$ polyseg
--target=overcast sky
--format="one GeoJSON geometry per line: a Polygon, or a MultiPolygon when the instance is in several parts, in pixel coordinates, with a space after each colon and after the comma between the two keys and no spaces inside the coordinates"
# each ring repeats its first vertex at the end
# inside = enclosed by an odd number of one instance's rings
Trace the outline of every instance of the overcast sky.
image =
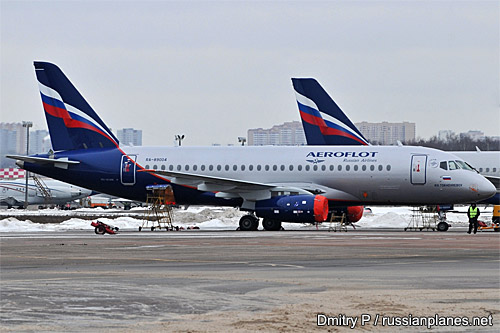
{"type": "Polygon", "coordinates": [[[0,122],[33,121],[39,130],[46,126],[33,67],[33,60],[49,61],[58,65],[109,127],[115,130],[127,127],[143,129],[143,145],[174,145],[174,134],[186,134],[184,145],[237,144],[237,136],[246,136],[248,128],[266,127],[300,119],[290,77],[315,77],[353,121],[416,122],[417,136],[428,138],[444,128],[455,131],[482,130],[487,135],[500,135],[500,73],[499,30],[500,6],[498,1],[390,1],[262,2],[72,1],[0,1],[1,31],[0,122]]]}

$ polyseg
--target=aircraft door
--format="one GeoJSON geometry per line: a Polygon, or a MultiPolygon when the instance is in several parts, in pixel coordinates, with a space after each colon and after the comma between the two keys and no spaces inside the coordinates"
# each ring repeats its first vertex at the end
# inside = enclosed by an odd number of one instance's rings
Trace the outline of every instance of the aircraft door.
{"type": "Polygon", "coordinates": [[[412,184],[417,185],[424,185],[426,182],[426,168],[427,156],[425,155],[412,155],[411,168],[411,173],[410,180],[412,184]]]}
{"type": "Polygon", "coordinates": [[[135,155],[123,155],[121,159],[120,173],[121,183],[124,185],[126,185],[130,186],[135,184],[136,178],[135,180],[136,166],[136,160],[137,156],[135,155]]]}

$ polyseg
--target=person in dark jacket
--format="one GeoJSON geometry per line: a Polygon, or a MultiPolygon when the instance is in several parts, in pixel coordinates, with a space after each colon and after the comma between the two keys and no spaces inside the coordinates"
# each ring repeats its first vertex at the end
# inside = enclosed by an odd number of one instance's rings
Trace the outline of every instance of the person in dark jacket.
{"type": "Polygon", "coordinates": [[[478,218],[480,214],[480,212],[479,208],[477,208],[475,203],[472,203],[467,212],[467,215],[469,219],[469,225],[468,232],[466,233],[470,234],[472,230],[473,228],[474,230],[474,234],[478,233],[477,232],[478,226],[478,218]]]}

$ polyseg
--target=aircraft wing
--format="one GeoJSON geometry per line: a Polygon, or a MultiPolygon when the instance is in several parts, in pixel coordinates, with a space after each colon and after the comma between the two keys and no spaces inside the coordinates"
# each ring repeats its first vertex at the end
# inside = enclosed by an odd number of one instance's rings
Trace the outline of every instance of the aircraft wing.
{"type": "MultiPolygon", "coordinates": [[[[168,171],[149,169],[137,171],[140,172],[148,172],[153,173],[171,178],[171,182],[175,184],[192,186],[209,185],[220,188],[221,190],[228,189],[244,188],[248,190],[255,190],[270,189],[276,187],[276,185],[244,181],[221,177],[217,177],[176,171],[168,171]]],[[[212,191],[217,191],[215,190],[199,189],[201,190],[212,191]]]]}
{"type": "Polygon", "coordinates": [[[17,198],[13,196],[2,196],[4,197],[0,197],[0,204],[6,205],[9,206],[20,206],[24,205],[24,200],[22,201],[17,200],[17,198]]]}
{"type": "MultiPolygon", "coordinates": [[[[271,191],[293,192],[299,194],[313,194],[314,192],[303,187],[302,184],[289,183],[283,184],[272,184],[255,182],[219,177],[209,176],[183,172],[146,169],[138,172],[148,172],[157,174],[163,176],[169,177],[172,183],[182,185],[192,186],[201,191],[217,192],[215,196],[226,198],[236,198],[240,197],[245,200],[254,201],[267,199],[271,197],[271,191]]],[[[313,185],[308,183],[308,188],[315,188],[313,185]]]]}

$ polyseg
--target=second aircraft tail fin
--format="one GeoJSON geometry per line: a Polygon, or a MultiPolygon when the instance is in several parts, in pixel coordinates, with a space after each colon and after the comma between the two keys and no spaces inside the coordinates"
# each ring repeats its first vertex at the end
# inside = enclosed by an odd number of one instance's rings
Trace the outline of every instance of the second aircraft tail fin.
{"type": "Polygon", "coordinates": [[[311,78],[292,78],[293,85],[296,95],[299,111],[302,121],[308,145],[368,145],[368,142],[357,128],[347,117],[316,80],[311,78]]]}

